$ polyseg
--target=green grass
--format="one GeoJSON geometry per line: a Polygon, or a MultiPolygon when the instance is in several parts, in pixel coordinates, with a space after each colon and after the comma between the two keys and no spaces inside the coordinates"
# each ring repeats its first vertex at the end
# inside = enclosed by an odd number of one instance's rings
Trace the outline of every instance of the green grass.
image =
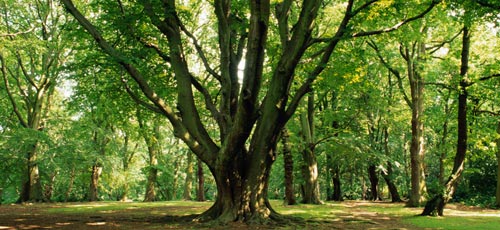
{"type": "Polygon", "coordinates": [[[148,202],[144,203],[140,202],[96,202],[77,204],[79,203],[67,203],[69,204],[61,203],[56,205],[47,210],[48,213],[80,214],[96,213],[101,212],[114,212],[118,211],[140,209],[153,208],[157,208],[174,207],[169,210],[173,212],[168,214],[179,215],[187,215],[201,212],[209,208],[212,203],[208,202],[180,201],[170,201],[166,202],[148,202]],[[179,213],[177,207],[185,207],[179,213]]]}
{"type": "MultiPolygon", "coordinates": [[[[321,226],[326,221],[345,224],[347,225],[369,223],[367,224],[378,222],[377,217],[387,217],[410,228],[407,229],[417,228],[430,229],[451,229],[455,230],[468,229],[500,229],[500,211],[495,211],[489,210],[484,212],[480,210],[462,211],[450,209],[445,211],[445,217],[429,217],[417,216],[423,210],[420,208],[406,208],[403,203],[392,204],[388,203],[353,202],[330,202],[320,205],[309,205],[301,204],[292,206],[284,205],[282,201],[271,201],[273,208],[278,212],[286,216],[301,218],[308,221],[308,225],[321,226]],[[374,215],[374,219],[359,216],[360,212],[370,213],[374,215]]],[[[151,203],[133,202],[104,202],[82,203],[66,203],[51,204],[44,212],[53,214],[80,215],[88,215],[110,213],[128,212],[133,216],[137,218],[152,216],[184,216],[201,213],[209,208],[213,204],[209,202],[174,201],[167,202],[155,202],[151,203]]]]}
{"type": "Polygon", "coordinates": [[[412,217],[407,217],[403,218],[403,222],[409,223],[413,225],[418,227],[425,228],[449,230],[467,230],[471,229],[490,230],[496,230],[500,228],[500,217],[482,217],[468,216],[464,217],[460,216],[431,217],[418,216],[414,216],[412,217]]]}

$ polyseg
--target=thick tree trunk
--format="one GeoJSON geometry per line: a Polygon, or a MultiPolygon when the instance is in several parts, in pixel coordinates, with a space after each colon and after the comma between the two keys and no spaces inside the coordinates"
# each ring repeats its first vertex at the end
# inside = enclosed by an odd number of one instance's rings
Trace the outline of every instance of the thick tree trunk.
{"type": "Polygon", "coordinates": [[[98,191],[99,179],[102,172],[102,166],[99,164],[95,164],[92,168],[91,178],[91,182],[90,184],[88,200],[91,201],[97,201],[99,200],[98,195],[98,191]]]}
{"type": "Polygon", "coordinates": [[[43,201],[43,197],[42,186],[40,179],[40,177],[37,156],[37,149],[38,144],[36,142],[32,147],[31,151],[29,151],[27,159],[27,177],[25,182],[22,188],[21,195],[19,201],[22,202],[29,202],[27,201],[35,202],[39,202],[43,201]]]}
{"type": "Polygon", "coordinates": [[[499,207],[500,207],[500,121],[498,121],[497,126],[496,133],[497,131],[497,136],[496,140],[497,150],[496,154],[497,160],[497,177],[496,196],[496,206],[499,207]]]}
{"type": "Polygon", "coordinates": [[[151,163],[150,161],[150,165],[148,169],[148,173],[146,185],[146,192],[144,200],[144,202],[150,202],[155,201],[157,200],[156,195],[155,186],[157,182],[157,174],[158,170],[156,166],[157,166],[157,162],[155,158],[155,163],[151,163]]]}
{"type": "Polygon", "coordinates": [[[183,197],[184,200],[192,200],[191,194],[192,188],[193,179],[194,169],[194,165],[193,154],[190,152],[189,151],[187,158],[186,181],[185,179],[185,181],[183,197]]]}
{"type": "Polygon", "coordinates": [[[284,165],[285,195],[285,204],[289,205],[293,205],[297,204],[295,197],[294,186],[293,181],[293,163],[294,165],[291,147],[289,141],[289,134],[287,129],[283,127],[282,131],[283,157],[284,161],[284,165]]]}
{"type": "Polygon", "coordinates": [[[320,199],[318,179],[319,174],[318,173],[318,169],[316,157],[314,153],[314,147],[310,146],[302,151],[303,157],[304,162],[302,168],[302,172],[304,183],[302,187],[302,203],[309,204],[320,204],[322,203],[320,199]]]}
{"type": "Polygon", "coordinates": [[[368,172],[370,183],[370,200],[380,200],[380,198],[378,194],[378,186],[379,180],[378,175],[376,171],[376,166],[374,165],[370,165],[368,168],[368,172]]]}
{"type": "Polygon", "coordinates": [[[204,180],[205,182],[204,175],[203,164],[200,158],[197,161],[197,177],[198,181],[197,186],[197,195],[196,200],[199,201],[204,201],[206,200],[204,186],[204,180]]]}
{"type": "Polygon", "coordinates": [[[251,159],[243,159],[242,155],[248,156],[252,159],[256,154],[249,154],[238,154],[238,159],[234,159],[220,164],[216,168],[211,170],[217,185],[217,196],[214,205],[197,219],[201,221],[206,221],[215,220],[222,223],[240,221],[251,224],[254,223],[264,223],[272,219],[279,219],[280,215],[275,212],[271,207],[267,197],[269,174],[273,160],[269,158],[259,162],[251,159]]]}

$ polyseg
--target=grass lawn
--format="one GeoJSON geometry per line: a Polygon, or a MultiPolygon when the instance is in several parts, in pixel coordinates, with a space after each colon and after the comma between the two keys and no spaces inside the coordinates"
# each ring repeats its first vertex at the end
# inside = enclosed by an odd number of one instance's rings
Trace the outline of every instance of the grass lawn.
{"type": "Polygon", "coordinates": [[[198,214],[209,208],[212,203],[208,202],[174,201],[164,202],[145,203],[139,202],[103,202],[61,203],[47,203],[0,206],[0,229],[69,229],[73,230],[84,229],[377,229],[500,229],[500,211],[475,208],[451,204],[445,210],[445,217],[423,217],[417,215],[423,210],[419,208],[406,208],[403,203],[370,202],[366,201],[327,202],[322,205],[306,205],[286,206],[280,201],[271,201],[273,207],[287,218],[286,222],[268,225],[249,226],[239,223],[235,223],[223,226],[212,223],[199,223],[191,221],[198,214]]]}

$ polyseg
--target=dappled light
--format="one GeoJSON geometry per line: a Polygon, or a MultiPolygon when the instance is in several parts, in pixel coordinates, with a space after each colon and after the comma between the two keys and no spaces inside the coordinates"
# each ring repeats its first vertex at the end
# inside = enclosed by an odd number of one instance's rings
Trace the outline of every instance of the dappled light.
{"type": "MultiPolygon", "coordinates": [[[[152,203],[124,202],[76,203],[47,205],[47,204],[18,205],[0,206],[0,229],[37,229],[41,228],[74,229],[85,229],[85,227],[103,227],[125,229],[132,229],[183,228],[207,229],[215,227],[210,223],[194,222],[196,217],[211,206],[211,202],[175,201],[171,202],[158,202],[152,203]]],[[[376,202],[361,201],[327,202],[321,205],[283,205],[282,201],[271,200],[271,205],[288,221],[275,223],[268,226],[263,225],[263,228],[285,229],[289,226],[316,226],[322,229],[336,228],[347,229],[393,229],[395,225],[399,229],[414,229],[425,228],[426,223],[438,224],[455,223],[457,218],[471,226],[478,226],[484,221],[488,221],[493,224],[500,224],[500,210],[495,210],[466,206],[459,204],[450,204],[446,209],[447,216],[439,218],[417,216],[420,210],[419,208],[408,208],[402,203],[376,202]]],[[[247,229],[246,224],[239,227],[247,229]]]]}
{"type": "Polygon", "coordinates": [[[500,199],[500,16],[499,0],[181,0],[0,0],[0,229],[283,229],[484,229],[500,225],[500,199]]]}

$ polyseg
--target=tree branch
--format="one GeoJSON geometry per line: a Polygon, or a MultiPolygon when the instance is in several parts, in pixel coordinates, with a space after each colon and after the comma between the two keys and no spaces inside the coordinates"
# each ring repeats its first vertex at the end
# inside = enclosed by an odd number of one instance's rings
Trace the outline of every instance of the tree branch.
{"type": "Polygon", "coordinates": [[[378,30],[362,32],[360,32],[352,34],[352,37],[358,37],[374,35],[379,34],[386,33],[394,31],[398,29],[402,26],[409,23],[410,22],[414,21],[423,17],[432,10],[435,6],[441,2],[441,0],[432,0],[431,4],[424,11],[417,15],[413,17],[403,20],[396,24],[391,27],[386,28],[378,30]]]}
{"type": "Polygon", "coordinates": [[[155,106],[146,102],[146,101],[141,100],[140,97],[131,90],[129,85],[124,77],[121,77],[121,80],[127,92],[130,96],[137,104],[141,105],[150,110],[156,113],[162,114],[161,113],[163,112],[155,106]]]}
{"type": "Polygon", "coordinates": [[[408,96],[404,90],[403,84],[402,81],[401,73],[393,67],[385,60],[381,54],[379,49],[375,42],[373,40],[369,40],[367,43],[376,53],[380,61],[391,73],[395,75],[398,81],[398,87],[400,90],[406,103],[411,107],[412,107],[412,103],[408,96]]]}
{"type": "Polygon", "coordinates": [[[0,34],[0,37],[8,37],[12,38],[18,36],[18,35],[27,34],[31,32],[36,28],[34,27],[31,28],[26,31],[23,31],[15,33],[0,34]]]}
{"type": "Polygon", "coordinates": [[[28,127],[28,124],[24,119],[21,113],[18,108],[12,93],[9,86],[8,78],[6,70],[6,64],[5,60],[1,54],[0,55],[0,62],[2,65],[0,69],[1,69],[2,74],[6,90],[8,97],[13,107],[13,110],[22,126],[26,128],[28,127]]]}
{"type": "Polygon", "coordinates": [[[458,33],[448,40],[443,41],[433,46],[426,48],[431,51],[428,52],[431,54],[433,54],[434,53],[441,48],[446,44],[449,44],[455,40],[463,31],[463,29],[461,29],[458,33]]]}
{"type": "Polygon", "coordinates": [[[221,76],[212,68],[208,62],[208,59],[207,59],[205,54],[197,39],[193,34],[189,32],[185,26],[179,21],[178,19],[181,30],[192,40],[193,45],[194,45],[196,50],[198,53],[198,55],[202,61],[206,70],[209,73],[215,78],[220,81],[221,80],[221,76]]]}
{"type": "Polygon", "coordinates": [[[475,0],[475,2],[484,7],[488,7],[496,10],[500,10],[500,6],[497,1],[496,3],[498,4],[496,4],[492,3],[487,0],[475,0]]]}
{"type": "MultiPolygon", "coordinates": [[[[75,18],[80,24],[94,39],[102,50],[118,62],[128,73],[138,85],[146,97],[159,109],[163,115],[167,117],[174,128],[174,134],[185,142],[193,152],[204,154],[215,154],[215,152],[200,143],[187,129],[182,120],[174,111],[171,107],[167,105],[149,85],[145,79],[141,74],[128,60],[128,59],[111,46],[102,36],[99,32],[81,13],[74,5],[71,0],[61,0],[66,8],[75,18]]],[[[202,158],[206,163],[211,161],[207,158],[202,158]]]]}
{"type": "Polygon", "coordinates": [[[500,77],[500,73],[495,73],[497,74],[493,74],[489,76],[483,77],[478,79],[478,81],[485,81],[493,78],[500,77]]]}
{"type": "MultiPolygon", "coordinates": [[[[352,18],[352,8],[355,0],[349,0],[346,9],[343,20],[337,29],[336,33],[332,39],[330,39],[328,45],[322,50],[324,50],[318,63],[313,70],[308,76],[304,83],[300,86],[296,93],[291,100],[285,112],[285,120],[288,120],[293,114],[298,107],[303,96],[311,90],[311,85],[319,75],[326,67],[335,48],[340,41],[340,40],[344,35],[346,31],[347,26],[349,22],[352,18]]],[[[311,45],[315,42],[311,39],[307,41],[306,47],[311,45]]]]}

